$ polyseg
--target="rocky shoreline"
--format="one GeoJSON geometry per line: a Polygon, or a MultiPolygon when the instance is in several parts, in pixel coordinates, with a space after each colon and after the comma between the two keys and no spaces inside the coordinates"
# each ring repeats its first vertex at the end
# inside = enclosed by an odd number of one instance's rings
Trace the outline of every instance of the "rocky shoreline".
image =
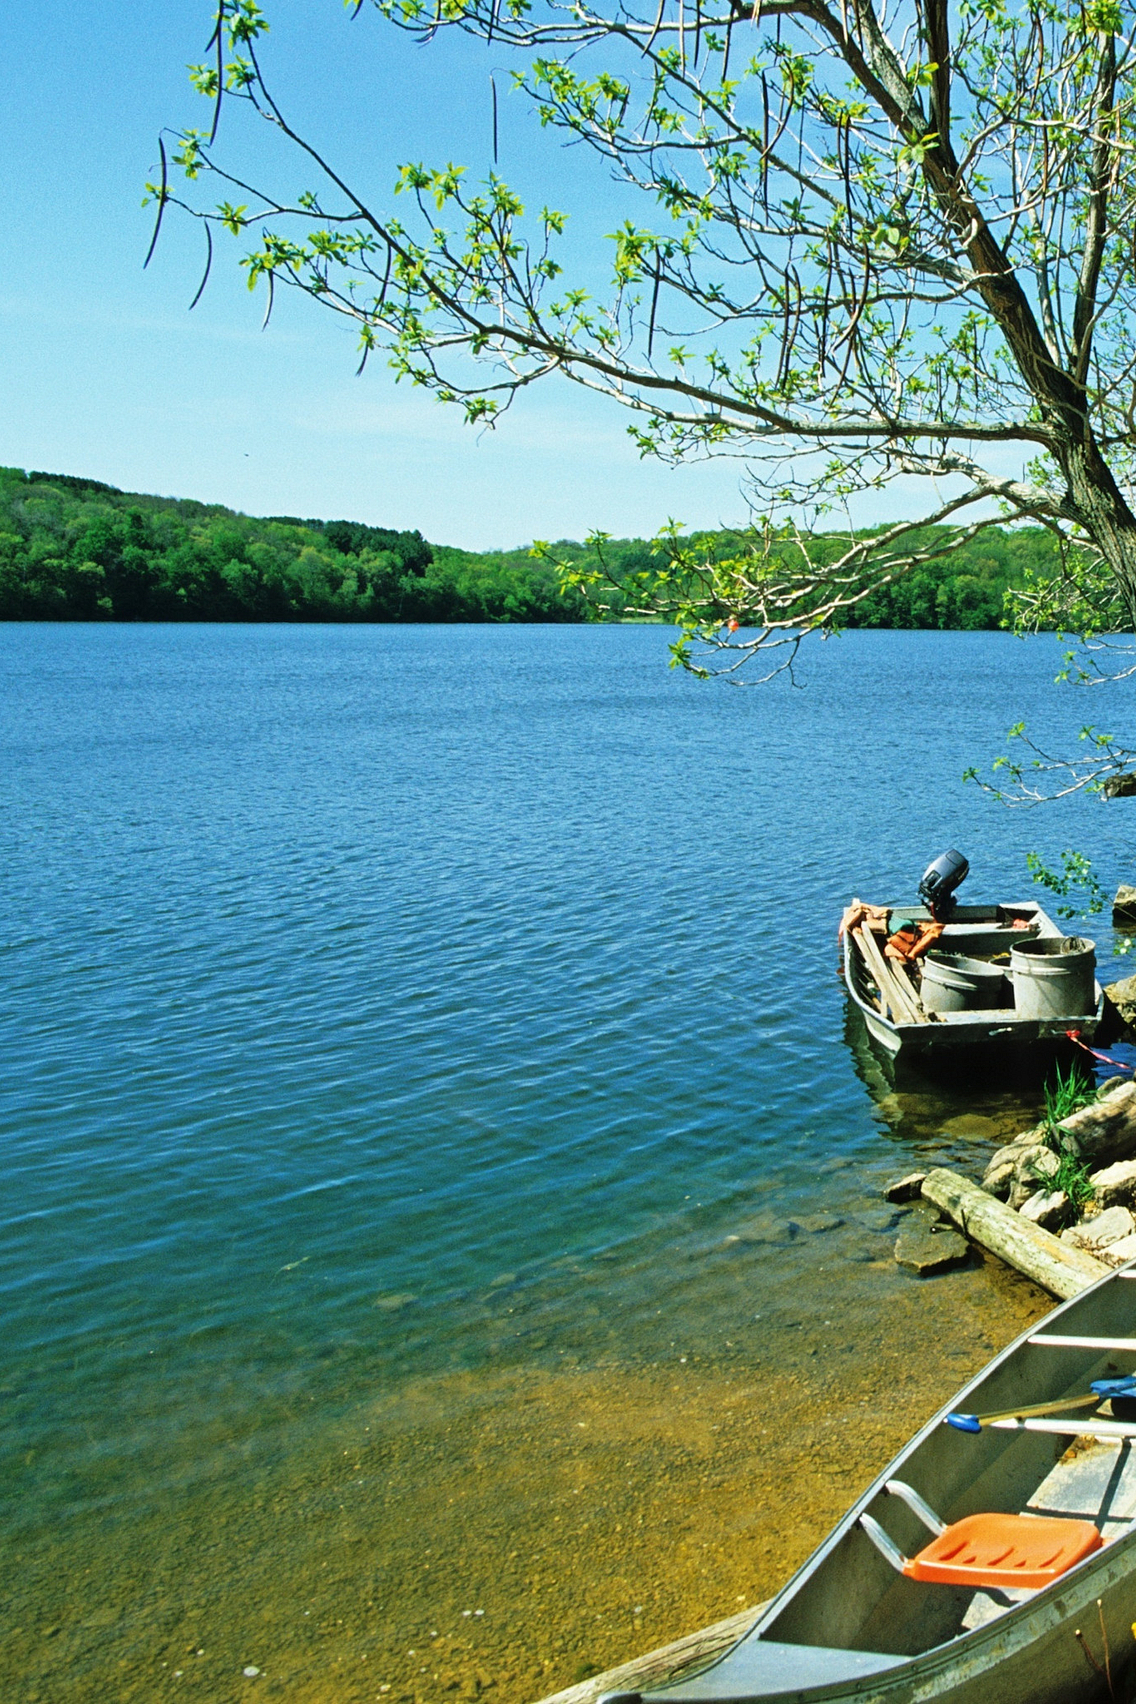
{"type": "MultiPolygon", "coordinates": [[[[1042,1120],[994,1152],[985,1166],[980,1193],[971,1181],[944,1170],[910,1173],[885,1187],[886,1200],[914,1207],[895,1244],[895,1260],[924,1276],[965,1261],[969,1254],[968,1236],[1037,1279],[1037,1261],[1051,1264],[1057,1280],[1038,1279],[1059,1294],[1068,1280],[1068,1252],[1075,1251],[1099,1263],[1100,1273],[1136,1260],[1136,1082],[1116,1076],[1099,1087],[1093,1100],[1057,1122],[1042,1120]]],[[[1094,1267],[1080,1262],[1082,1282],[1092,1281],[1094,1267]]]]}

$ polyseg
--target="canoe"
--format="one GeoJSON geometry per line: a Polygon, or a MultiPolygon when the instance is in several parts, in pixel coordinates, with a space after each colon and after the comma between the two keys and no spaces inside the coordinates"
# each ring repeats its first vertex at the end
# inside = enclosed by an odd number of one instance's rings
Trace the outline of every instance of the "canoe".
{"type": "Polygon", "coordinates": [[[1081,1403],[1092,1382],[1136,1371],[1136,1267],[1135,1263],[1103,1278],[1023,1333],[917,1433],[767,1607],[748,1633],[699,1674],[637,1692],[608,1693],[608,1704],[755,1704],[767,1700],[811,1704],[1068,1704],[1103,1695],[1107,1652],[1114,1673],[1131,1655],[1136,1608],[1136,1421],[1136,1399],[1081,1403]],[[975,1530],[1026,1532],[1027,1549],[1051,1551],[1057,1524],[1073,1561],[1046,1584],[1014,1570],[998,1548],[983,1555],[975,1530]],[[1008,1416],[967,1432],[947,1423],[947,1414],[987,1416],[1008,1411],[1008,1416]],[[955,1558],[942,1581],[919,1560],[936,1547],[955,1558]],[[946,1538],[932,1540],[915,1508],[923,1503],[948,1526],[946,1538]],[[1016,1419],[1023,1408],[1061,1403],[1056,1412],[1016,1419]],[[953,1542],[962,1525],[978,1559],[953,1542]],[[1006,1576],[1031,1582],[1025,1587],[1006,1587],[1006,1576]],[[916,1571],[897,1572],[896,1555],[916,1571]]]}
{"type": "MultiPolygon", "coordinates": [[[[846,932],[843,943],[843,976],[848,993],[874,1040],[892,1055],[902,1052],[907,1059],[925,1059],[929,1056],[957,1057],[959,1050],[991,1052],[1046,1048],[1062,1041],[1070,1028],[1075,1028],[1084,1042],[1091,1042],[1103,1015],[1103,990],[1094,982],[1094,1010],[1065,1017],[1022,1017],[1011,1004],[976,1010],[929,1013],[922,1010],[918,985],[906,977],[897,993],[909,992],[916,1012],[898,1016],[881,996],[877,978],[856,938],[846,932]]],[[[954,906],[934,951],[981,961],[1005,961],[1010,951],[1027,939],[1057,939],[1066,934],[1035,902],[1016,904],[954,906]]],[[[888,906],[888,910],[918,922],[931,920],[930,910],[920,906],[888,906]]]]}

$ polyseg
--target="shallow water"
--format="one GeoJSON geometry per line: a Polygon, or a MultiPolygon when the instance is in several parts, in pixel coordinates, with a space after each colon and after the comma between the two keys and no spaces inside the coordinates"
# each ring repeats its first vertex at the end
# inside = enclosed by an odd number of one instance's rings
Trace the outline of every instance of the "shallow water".
{"type": "Polygon", "coordinates": [[[925,1412],[1047,1303],[991,1262],[922,1286],[895,1268],[881,1182],[916,1155],[970,1166],[1037,1113],[1036,1085],[891,1083],[846,1020],[831,935],[847,896],[909,898],[925,862],[949,843],[970,853],[969,898],[1025,896],[1025,847],[1089,846],[1109,880],[1126,875],[1123,808],[1076,803],[1057,824],[1010,815],[956,781],[1025,709],[1035,727],[1061,726],[1054,647],[989,635],[853,635],[811,653],[803,692],[783,681],[752,693],[699,685],[668,672],[659,629],[1,627],[5,902],[0,928],[2,1305],[0,1475],[15,1551],[4,1594],[15,1633],[0,1662],[29,1698],[153,1697],[156,1683],[224,1700],[258,1685],[304,1699],[493,1692],[512,1704],[767,1595],[925,1412]]]}

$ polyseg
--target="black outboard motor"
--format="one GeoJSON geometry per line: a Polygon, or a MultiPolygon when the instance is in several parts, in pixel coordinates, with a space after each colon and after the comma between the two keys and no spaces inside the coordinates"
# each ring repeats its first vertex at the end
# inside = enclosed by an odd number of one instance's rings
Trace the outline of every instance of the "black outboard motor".
{"type": "Polygon", "coordinates": [[[956,850],[947,851],[930,864],[922,877],[918,891],[936,921],[943,921],[950,913],[954,905],[954,890],[962,883],[969,871],[968,860],[956,850]]]}

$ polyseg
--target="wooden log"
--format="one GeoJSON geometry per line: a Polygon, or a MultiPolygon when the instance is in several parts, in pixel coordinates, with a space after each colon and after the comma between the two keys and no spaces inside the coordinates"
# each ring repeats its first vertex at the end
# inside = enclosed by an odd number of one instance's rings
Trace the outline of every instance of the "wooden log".
{"type": "Polygon", "coordinates": [[[869,930],[865,926],[856,930],[855,934],[882,995],[891,1007],[895,1021],[913,1023],[926,1020],[925,1015],[919,1011],[913,991],[906,988],[885,960],[869,930]]]}
{"type": "Polygon", "coordinates": [[[747,1609],[665,1646],[543,1699],[540,1704],[591,1704],[603,1694],[610,1692],[637,1692],[666,1682],[708,1663],[735,1643],[753,1626],[768,1606],[767,1602],[747,1609]]]}
{"type": "Polygon", "coordinates": [[[943,1167],[930,1170],[921,1187],[922,1196],[946,1213],[966,1235],[1054,1295],[1066,1301],[1113,1269],[1027,1220],[991,1196],[966,1177],[943,1167]]]}
{"type": "Polygon", "coordinates": [[[1136,1082],[1125,1082],[1104,1097],[1080,1109],[1061,1122],[1058,1128],[1064,1147],[1093,1164],[1117,1161],[1136,1155],[1136,1082]]]}

